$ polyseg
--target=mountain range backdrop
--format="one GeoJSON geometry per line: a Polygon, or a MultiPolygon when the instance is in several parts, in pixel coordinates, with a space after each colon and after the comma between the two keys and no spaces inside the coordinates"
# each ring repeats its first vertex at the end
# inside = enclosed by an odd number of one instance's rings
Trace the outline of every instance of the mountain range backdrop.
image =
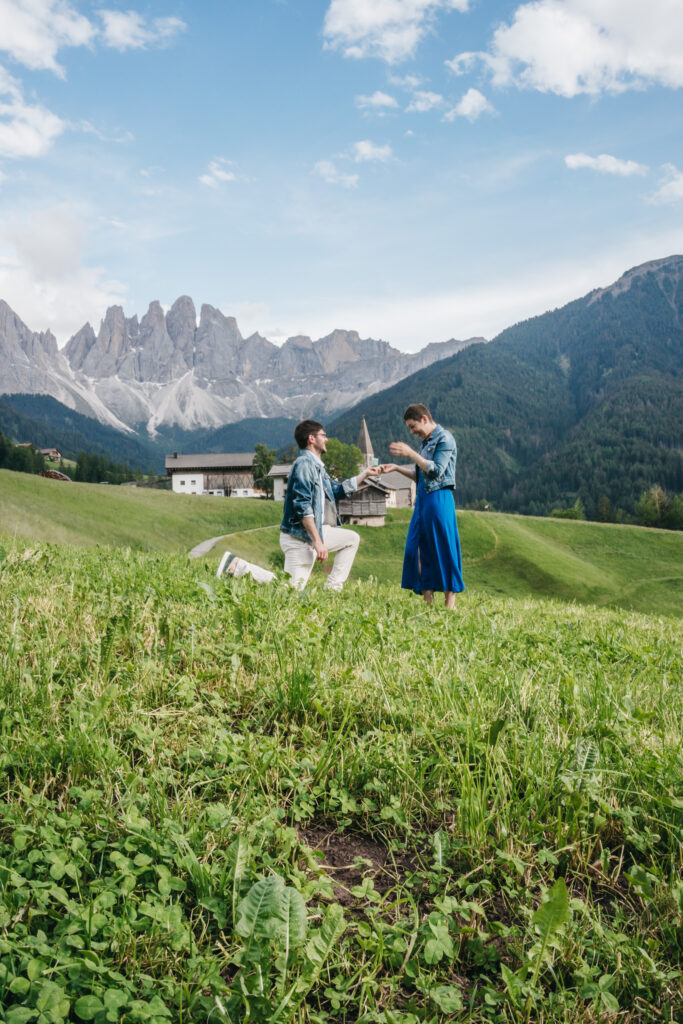
{"type": "Polygon", "coordinates": [[[257,333],[243,339],[235,319],[206,304],[198,315],[190,297],[180,297],[167,312],[155,301],[141,320],[125,317],[121,306],[108,309],[97,334],[88,323],[60,350],[51,332],[35,333],[0,299],[0,430],[14,439],[73,453],[86,449],[144,468],[161,468],[164,454],[174,450],[189,452],[250,451],[259,442],[280,450],[291,445],[293,424],[306,416],[324,420],[329,432],[346,442],[356,442],[362,416],[366,418],[376,455],[389,462],[388,441],[406,437],[401,413],[411,401],[425,402],[437,421],[453,431],[458,445],[457,492],[459,505],[487,501],[504,510],[541,515],[580,498],[590,519],[602,503],[630,514],[643,491],[657,484],[671,495],[683,491],[683,256],[671,256],[631,269],[610,287],[596,290],[566,306],[512,326],[490,341],[478,337],[431,344],[414,354],[402,353],[383,340],[361,339],[355,331],[337,330],[320,341],[297,335],[278,347],[257,333]]]}

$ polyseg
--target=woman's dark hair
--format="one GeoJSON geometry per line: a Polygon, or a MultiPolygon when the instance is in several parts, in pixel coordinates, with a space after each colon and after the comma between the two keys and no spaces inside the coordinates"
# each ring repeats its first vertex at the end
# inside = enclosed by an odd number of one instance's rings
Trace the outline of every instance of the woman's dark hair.
{"type": "Polygon", "coordinates": [[[408,406],[403,415],[404,422],[411,420],[417,421],[426,416],[430,421],[432,418],[430,411],[424,404],[419,403],[415,403],[408,406]]]}
{"type": "Polygon", "coordinates": [[[298,423],[294,430],[294,438],[299,448],[303,450],[308,446],[308,439],[311,434],[315,434],[324,429],[322,424],[313,420],[308,419],[298,423]]]}

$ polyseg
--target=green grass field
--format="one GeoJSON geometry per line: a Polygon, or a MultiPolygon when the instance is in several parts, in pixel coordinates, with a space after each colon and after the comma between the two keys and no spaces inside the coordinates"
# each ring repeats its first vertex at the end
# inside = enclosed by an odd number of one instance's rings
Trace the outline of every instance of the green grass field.
{"type": "MultiPolygon", "coordinates": [[[[683,611],[683,534],[624,526],[462,511],[458,513],[466,583],[470,592],[506,596],[537,595],[602,606],[614,606],[648,613],[680,616],[683,611]]],[[[205,561],[215,566],[226,547],[264,566],[282,566],[278,529],[282,505],[253,499],[226,499],[180,495],[145,489],[62,483],[0,469],[0,535],[27,541],[93,546],[102,545],[184,553],[207,538],[231,533],[230,538],[218,544],[205,561]]],[[[392,512],[386,528],[358,528],[363,538],[354,569],[354,578],[399,584],[409,510],[392,512]]]]}
{"type": "MultiPolygon", "coordinates": [[[[474,592],[512,596],[538,595],[600,605],[615,606],[651,613],[679,616],[683,615],[683,534],[641,528],[467,511],[457,512],[466,586],[474,592]]],[[[403,552],[410,513],[409,509],[393,512],[386,528],[356,527],[363,538],[353,570],[354,578],[400,583],[403,552]]],[[[227,547],[264,566],[279,567],[283,564],[276,528],[235,535],[217,545],[215,558],[227,547]]]]}
{"type": "Polygon", "coordinates": [[[62,544],[128,546],[135,549],[175,551],[185,551],[207,538],[231,531],[278,521],[278,511],[272,502],[254,500],[188,496],[142,488],[61,482],[0,469],[0,533],[25,540],[62,544]]]}
{"type": "MultiPolygon", "coordinates": [[[[75,1022],[265,1024],[648,1024],[681,1020],[683,759],[681,623],[673,619],[535,597],[491,595],[497,554],[522,535],[505,587],[517,579],[519,560],[538,549],[565,552],[561,570],[569,578],[584,566],[614,563],[614,549],[597,560],[601,534],[626,558],[621,531],[502,517],[462,516],[474,581],[454,614],[425,606],[392,584],[356,579],[340,596],[325,592],[318,577],[301,595],[284,587],[214,579],[215,560],[177,557],[178,547],[215,530],[213,502],[133,493],[117,506],[159,530],[156,552],[109,546],[48,544],[0,538],[0,1020],[7,1024],[75,1022]],[[586,538],[579,553],[567,536],[586,538]]],[[[97,521],[110,497],[94,487],[82,523],[97,521]]]]}

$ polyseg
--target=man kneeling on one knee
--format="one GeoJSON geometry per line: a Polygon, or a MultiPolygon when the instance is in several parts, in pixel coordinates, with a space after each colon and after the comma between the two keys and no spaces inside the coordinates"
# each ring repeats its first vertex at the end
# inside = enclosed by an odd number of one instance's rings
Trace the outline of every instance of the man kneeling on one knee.
{"type": "Polygon", "coordinates": [[[342,528],[336,504],[337,500],[353,493],[368,476],[378,474],[378,467],[366,467],[355,477],[336,483],[331,480],[320,457],[327,451],[327,438],[323,425],[313,420],[304,420],[295,427],[294,436],[301,451],[293,465],[288,478],[280,536],[280,544],[285,556],[285,571],[289,574],[291,585],[301,590],[306,585],[316,560],[325,563],[331,553],[335,553],[334,563],[326,582],[326,588],[339,591],[348,577],[358,548],[360,537],[356,532],[342,528]]]}

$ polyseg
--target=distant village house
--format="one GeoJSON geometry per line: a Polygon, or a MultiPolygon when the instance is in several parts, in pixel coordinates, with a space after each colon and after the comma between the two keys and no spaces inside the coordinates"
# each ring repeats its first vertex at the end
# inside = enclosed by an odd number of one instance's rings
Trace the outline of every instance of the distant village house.
{"type": "Polygon", "coordinates": [[[254,453],[218,453],[181,455],[176,452],[165,457],[166,474],[171,477],[173,492],[179,494],[212,495],[228,497],[255,497],[253,470],[254,453]]]}
{"type": "Polygon", "coordinates": [[[30,442],[20,442],[15,446],[21,448],[31,448],[33,451],[42,455],[46,461],[59,463],[62,458],[61,452],[55,448],[48,448],[38,449],[34,443],[30,442]]]}
{"type": "Polygon", "coordinates": [[[40,452],[43,456],[46,461],[54,462],[59,463],[62,458],[62,454],[58,449],[54,448],[45,448],[40,450],[40,452]]]}

